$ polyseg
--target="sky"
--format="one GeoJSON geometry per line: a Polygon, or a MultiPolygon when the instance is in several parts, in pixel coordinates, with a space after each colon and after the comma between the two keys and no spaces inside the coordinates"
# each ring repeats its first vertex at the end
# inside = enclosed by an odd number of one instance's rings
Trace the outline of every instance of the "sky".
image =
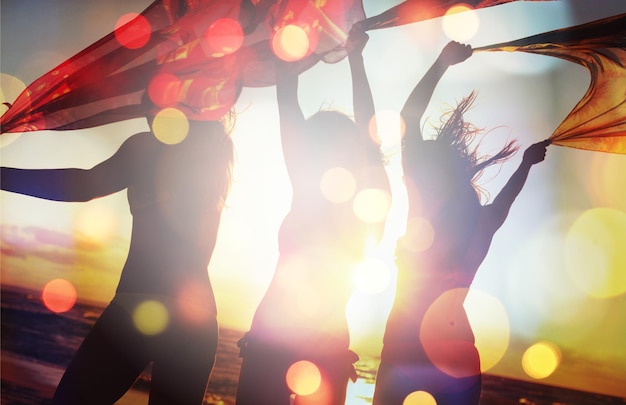
{"type": "MultiPolygon", "coordinates": [[[[485,360],[493,363],[490,373],[580,389],[626,397],[626,316],[626,256],[623,247],[626,236],[626,156],[550,145],[545,162],[535,166],[476,277],[466,306],[479,341],[496,352],[485,360]],[[545,377],[524,368],[532,354],[543,349],[555,359],[555,370],[545,377]]],[[[277,231],[290,205],[291,192],[281,153],[274,87],[245,89],[236,105],[237,121],[233,136],[237,157],[232,188],[224,213],[217,246],[209,268],[219,307],[219,320],[224,326],[245,330],[271,278],[278,255],[277,231]]],[[[0,191],[1,283],[41,290],[50,280],[64,278],[76,287],[79,300],[106,304],[113,296],[128,246],[131,219],[124,192],[86,203],[58,203],[0,191]]],[[[489,132],[480,149],[491,153],[508,140],[516,138],[522,149],[548,137],[582,96],[589,83],[589,74],[578,65],[544,56],[509,53],[475,53],[470,59],[449,69],[437,87],[426,115],[435,124],[443,110],[476,89],[479,98],[466,118],[489,132]]],[[[450,28],[440,19],[370,32],[364,58],[378,114],[397,114],[412,89],[450,38],[478,47],[498,43],[626,12],[624,0],[564,1],[519,2],[481,10],[450,28]]],[[[111,31],[118,17],[127,12],[141,12],[150,2],[146,0],[91,2],[68,0],[2,0],[1,10],[0,67],[3,102],[14,100],[16,78],[26,84],[111,31]]],[[[0,137],[0,165],[25,168],[90,167],[112,155],[126,138],[148,128],[143,120],[133,120],[85,130],[60,132],[46,131],[0,137]]],[[[356,289],[347,310],[354,350],[376,354],[380,349],[384,324],[393,296],[393,268],[387,276],[376,279],[380,290],[356,289]]],[[[299,94],[305,116],[326,107],[352,114],[349,67],[346,60],[332,65],[321,63],[301,75],[299,94]]],[[[492,200],[521,161],[521,152],[500,167],[491,169],[481,178],[481,185],[492,200]]],[[[395,195],[388,228],[392,241],[402,220],[402,194],[395,195]]],[[[366,16],[374,16],[400,1],[364,1],[366,16]]],[[[389,171],[397,179],[397,160],[389,171]]]]}

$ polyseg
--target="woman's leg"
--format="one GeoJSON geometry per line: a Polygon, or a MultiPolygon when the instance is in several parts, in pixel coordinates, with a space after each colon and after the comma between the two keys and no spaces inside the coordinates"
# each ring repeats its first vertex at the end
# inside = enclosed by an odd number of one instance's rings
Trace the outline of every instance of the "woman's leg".
{"type": "Polygon", "coordinates": [[[132,385],[149,362],[142,337],[137,331],[129,314],[124,309],[112,303],[107,307],[82,343],[65,372],[54,395],[53,404],[64,405],[72,405],[97,404],[110,405],[119,399],[132,385]]]}
{"type": "Polygon", "coordinates": [[[184,405],[201,405],[205,394],[208,381],[215,362],[218,340],[218,330],[217,321],[214,317],[199,325],[192,325],[183,319],[174,320],[162,337],[156,337],[155,358],[152,369],[150,397],[149,405],[157,405],[179,404],[184,405]]]}

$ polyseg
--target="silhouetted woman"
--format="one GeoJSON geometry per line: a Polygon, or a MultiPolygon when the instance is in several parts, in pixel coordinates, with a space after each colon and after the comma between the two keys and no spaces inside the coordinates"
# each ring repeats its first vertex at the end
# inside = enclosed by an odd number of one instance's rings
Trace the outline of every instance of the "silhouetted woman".
{"type": "Polygon", "coordinates": [[[385,218],[369,223],[358,218],[353,210],[354,202],[361,191],[371,188],[389,191],[379,146],[369,139],[367,130],[368,122],[374,113],[373,101],[365,73],[361,52],[367,40],[365,32],[353,30],[349,41],[356,47],[349,55],[353,86],[355,122],[341,112],[322,110],[305,120],[297,99],[298,77],[285,65],[277,78],[277,94],[284,158],[293,189],[292,206],[279,231],[279,258],[273,279],[254,316],[250,330],[239,343],[243,360],[237,394],[237,405],[290,405],[290,399],[296,404],[344,404],[348,379],[356,377],[353,364],[359,357],[349,350],[349,334],[345,311],[352,289],[351,277],[354,266],[363,259],[367,242],[376,242],[381,236],[385,218]],[[294,394],[286,384],[286,373],[294,363],[304,365],[312,363],[321,374],[321,385],[312,393],[306,390],[294,394]],[[347,173],[348,180],[338,187],[343,197],[324,197],[321,185],[325,176],[332,178],[340,178],[347,173]]]}
{"type": "Polygon", "coordinates": [[[399,241],[397,253],[398,275],[396,297],[387,323],[373,402],[377,405],[401,405],[408,395],[416,391],[425,391],[435,398],[437,405],[478,404],[481,391],[481,376],[479,355],[474,345],[474,337],[463,306],[467,292],[480,265],[487,253],[493,237],[505,220],[512,204],[522,188],[532,165],[544,159],[548,141],[530,146],[525,152],[520,166],[490,205],[482,205],[473,182],[485,167],[505,160],[518,149],[512,141],[494,156],[481,158],[468,145],[479,131],[463,120],[463,115],[470,107],[474,99],[473,93],[462,101],[443,121],[434,140],[422,140],[420,122],[436,85],[448,67],[466,59],[473,53],[469,46],[451,42],[443,50],[436,61],[411,93],[401,113],[407,125],[402,152],[404,176],[409,194],[409,212],[406,235],[399,241]]]}
{"type": "Polygon", "coordinates": [[[233,152],[232,143],[221,122],[192,122],[187,137],[176,145],[163,144],[150,132],[136,134],[124,142],[112,157],[90,169],[47,169],[41,170],[1,168],[1,185],[4,190],[55,201],[87,201],[126,189],[133,219],[130,248],[115,295],[83,342],[63,375],[54,397],[54,404],[113,404],[130,388],[143,370],[152,362],[150,404],[202,404],[217,347],[216,305],[207,269],[215,244],[223,203],[229,186],[233,152]],[[151,328],[145,334],[136,323],[138,307],[147,303],[165,313],[163,329],[151,328]]]}

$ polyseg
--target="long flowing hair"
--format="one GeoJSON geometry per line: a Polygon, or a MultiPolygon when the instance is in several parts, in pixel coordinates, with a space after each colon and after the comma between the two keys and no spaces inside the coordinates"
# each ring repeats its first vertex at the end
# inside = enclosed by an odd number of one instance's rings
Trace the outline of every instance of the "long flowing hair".
{"type": "Polygon", "coordinates": [[[501,163],[507,160],[520,149],[516,141],[510,141],[499,151],[493,155],[487,156],[478,154],[480,142],[484,137],[484,131],[464,119],[464,115],[472,106],[476,98],[476,92],[472,91],[469,95],[461,100],[456,107],[444,113],[441,117],[441,125],[435,129],[436,133],[435,142],[445,145],[453,154],[455,158],[455,163],[466,176],[466,180],[470,182],[474,189],[479,193],[484,192],[477,183],[485,169],[490,166],[501,163]],[[473,145],[475,138],[483,136],[477,144],[473,145]]]}

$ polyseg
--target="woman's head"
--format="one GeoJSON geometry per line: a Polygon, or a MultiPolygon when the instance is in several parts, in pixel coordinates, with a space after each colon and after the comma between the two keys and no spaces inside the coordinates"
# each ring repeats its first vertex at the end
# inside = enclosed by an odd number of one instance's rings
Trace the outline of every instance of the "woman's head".
{"type": "Polygon", "coordinates": [[[340,166],[348,168],[355,167],[361,163],[362,154],[359,152],[362,147],[362,139],[360,139],[357,126],[350,118],[341,112],[329,110],[317,112],[306,120],[305,135],[303,141],[305,144],[306,153],[312,158],[309,164],[313,164],[321,169],[328,169],[336,166],[340,166]]]}
{"type": "Polygon", "coordinates": [[[464,120],[464,115],[472,105],[475,99],[475,94],[473,91],[469,96],[463,99],[456,107],[442,116],[440,127],[436,128],[436,136],[434,140],[424,141],[417,152],[412,155],[414,160],[404,163],[405,169],[422,192],[437,194],[438,198],[463,198],[472,195],[477,196],[479,191],[476,182],[485,168],[508,159],[518,148],[514,142],[510,142],[496,154],[492,156],[480,156],[476,147],[471,145],[474,139],[483,132],[464,120]]]}

